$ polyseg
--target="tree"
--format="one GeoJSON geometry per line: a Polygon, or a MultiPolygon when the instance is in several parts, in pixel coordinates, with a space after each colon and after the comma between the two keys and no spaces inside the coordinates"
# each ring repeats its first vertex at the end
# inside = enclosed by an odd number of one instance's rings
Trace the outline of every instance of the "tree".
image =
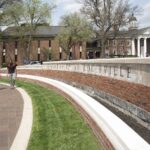
{"type": "Polygon", "coordinates": [[[6,5],[10,5],[17,2],[21,2],[23,0],[1,0],[0,3],[0,8],[2,8],[6,6],[6,5]]]}
{"type": "Polygon", "coordinates": [[[116,36],[120,28],[126,25],[128,21],[131,14],[137,10],[137,7],[131,7],[131,6],[128,1],[129,0],[82,0],[81,3],[83,3],[83,7],[81,10],[82,13],[86,15],[88,19],[90,19],[93,24],[93,29],[99,39],[101,39],[101,57],[105,57],[105,48],[107,40],[111,30],[114,34],[114,36],[116,36]]]}
{"type": "Polygon", "coordinates": [[[59,40],[59,43],[61,47],[66,54],[67,55],[67,59],[70,59],[70,51],[73,46],[81,42],[86,41],[93,35],[92,32],[91,28],[88,21],[82,16],[78,13],[74,13],[72,14],[66,15],[62,17],[60,24],[62,26],[63,26],[60,32],[56,38],[59,40]]]}
{"type": "Polygon", "coordinates": [[[39,24],[49,24],[50,22],[51,16],[51,12],[54,7],[54,5],[52,4],[45,3],[41,0],[22,0],[22,3],[18,2],[19,3],[15,3],[8,7],[4,10],[5,18],[5,22],[8,22],[8,24],[11,24],[15,26],[17,35],[13,35],[22,38],[20,39],[25,39],[27,44],[26,55],[27,58],[25,59],[29,59],[31,49],[32,39],[35,32],[39,24]]]}
{"type": "Polygon", "coordinates": [[[5,14],[4,13],[4,9],[8,7],[17,2],[22,2],[22,0],[1,0],[0,3],[0,25],[3,25],[1,26],[6,25],[5,22],[3,22],[5,14]]]}

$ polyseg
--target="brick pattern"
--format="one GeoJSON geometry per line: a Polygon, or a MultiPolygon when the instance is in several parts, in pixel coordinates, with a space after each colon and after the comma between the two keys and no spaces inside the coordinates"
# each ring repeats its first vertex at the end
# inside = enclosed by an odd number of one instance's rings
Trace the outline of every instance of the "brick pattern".
{"type": "Polygon", "coordinates": [[[144,86],[145,85],[136,84],[125,81],[118,80],[102,76],[91,75],[79,73],[71,72],[60,71],[44,70],[18,70],[18,73],[22,73],[35,75],[39,76],[50,77],[55,79],[62,80],[66,82],[74,83],[78,84],[82,86],[83,85],[91,87],[94,89],[108,93],[127,101],[137,106],[142,108],[147,111],[150,112],[150,87],[144,86]]]}
{"type": "MultiPolygon", "coordinates": [[[[40,60],[45,61],[48,59],[45,49],[49,49],[49,39],[51,42],[51,59],[54,60],[60,60],[59,49],[59,42],[57,39],[53,38],[37,38],[33,39],[31,44],[30,51],[30,60],[38,60],[38,41],[40,41],[40,60]]],[[[16,39],[7,39],[9,40],[5,41],[6,57],[6,63],[9,63],[10,59],[15,60],[15,43],[16,41],[18,42],[17,46],[18,52],[18,59],[17,63],[19,64],[23,64],[27,56],[26,55],[27,51],[27,46],[26,42],[21,41],[17,41],[16,39]]],[[[73,50],[72,55],[74,56],[73,59],[80,59],[80,53],[79,44],[76,45],[76,46],[72,48],[73,50]]],[[[83,42],[82,47],[83,48],[82,55],[82,59],[85,59],[86,57],[86,44],[87,43],[83,42]]],[[[61,60],[66,60],[67,58],[67,57],[64,51],[62,51],[62,56],[61,60]]],[[[2,55],[0,55],[0,68],[2,64],[2,55]]],[[[4,41],[0,42],[0,48],[3,49],[3,42],[4,41]]]]}

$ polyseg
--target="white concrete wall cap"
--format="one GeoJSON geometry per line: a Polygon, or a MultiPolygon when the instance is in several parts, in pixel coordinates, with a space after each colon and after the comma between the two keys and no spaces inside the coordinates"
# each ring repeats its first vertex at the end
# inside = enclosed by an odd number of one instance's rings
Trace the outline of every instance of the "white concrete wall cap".
{"type": "Polygon", "coordinates": [[[87,95],[81,91],[71,86],[59,81],[47,78],[34,76],[30,75],[20,75],[17,77],[33,79],[34,80],[38,80],[52,85],[58,88],[72,97],[74,101],[80,105],[93,119],[104,132],[115,148],[117,150],[150,150],[150,145],[134,131],[126,124],[120,119],[115,115],[112,113],[102,105],[92,98],[87,95]]]}

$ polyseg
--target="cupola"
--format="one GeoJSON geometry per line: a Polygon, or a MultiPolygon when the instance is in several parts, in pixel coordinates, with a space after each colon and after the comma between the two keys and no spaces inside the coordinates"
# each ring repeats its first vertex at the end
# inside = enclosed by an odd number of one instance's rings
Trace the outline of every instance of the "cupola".
{"type": "Polygon", "coordinates": [[[129,19],[129,30],[137,29],[137,20],[135,16],[134,15],[133,13],[132,15],[129,19]]]}

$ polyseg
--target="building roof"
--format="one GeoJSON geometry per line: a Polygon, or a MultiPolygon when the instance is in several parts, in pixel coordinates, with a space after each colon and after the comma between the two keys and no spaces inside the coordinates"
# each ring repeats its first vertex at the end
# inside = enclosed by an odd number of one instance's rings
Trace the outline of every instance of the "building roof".
{"type": "MultiPolygon", "coordinates": [[[[46,37],[44,38],[51,37],[55,37],[63,27],[64,26],[53,26],[43,25],[39,25],[36,30],[33,35],[33,37],[39,37],[43,38],[46,37]]],[[[135,38],[146,33],[149,34],[150,34],[150,27],[145,27],[147,28],[136,29],[121,31],[118,32],[117,35],[118,38],[135,38]]],[[[16,27],[9,27],[2,32],[2,36],[7,38],[8,37],[12,36],[15,37],[19,36],[18,32],[16,27]]],[[[109,32],[109,37],[112,38],[110,37],[114,38],[115,37],[113,32],[109,32]]],[[[25,32],[25,34],[23,31],[24,34],[28,36],[29,34],[29,32],[25,32]]],[[[91,39],[91,41],[94,41],[94,39],[91,39]]],[[[96,37],[95,41],[97,39],[96,37]]]]}
{"type": "MultiPolygon", "coordinates": [[[[56,36],[63,27],[64,26],[53,26],[41,25],[37,27],[35,32],[32,34],[34,38],[35,37],[52,37],[56,36]]],[[[6,37],[13,36],[17,37],[18,33],[18,28],[14,27],[9,27],[2,32],[3,37],[6,37]]],[[[29,33],[29,32],[26,31],[25,34],[23,31],[24,35],[27,35],[28,37],[29,33]]]]}
{"type": "MultiPolygon", "coordinates": [[[[120,31],[118,32],[117,35],[118,38],[135,38],[146,33],[148,30],[150,33],[150,27],[145,27],[147,28],[135,29],[130,30],[120,31]]],[[[110,32],[109,35],[110,37],[114,37],[114,33],[112,32],[110,32]]]]}

